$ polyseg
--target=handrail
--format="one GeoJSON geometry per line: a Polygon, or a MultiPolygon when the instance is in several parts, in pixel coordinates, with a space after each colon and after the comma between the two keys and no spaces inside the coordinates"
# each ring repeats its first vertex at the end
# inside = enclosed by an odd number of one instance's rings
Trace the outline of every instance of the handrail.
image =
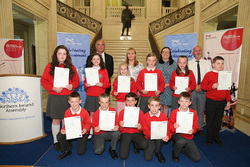
{"type": "Polygon", "coordinates": [[[58,14],[64,17],[81,26],[95,33],[96,33],[100,30],[102,23],[86,15],[71,7],[59,1],[57,1],[57,14],[58,14]]]}
{"type": "Polygon", "coordinates": [[[161,53],[160,48],[157,42],[157,40],[156,40],[154,35],[152,31],[150,25],[149,28],[149,37],[148,37],[152,52],[156,54],[157,58],[159,58],[161,53]]]}
{"type": "Polygon", "coordinates": [[[173,12],[169,14],[154,21],[149,24],[154,35],[178,23],[193,16],[194,16],[195,12],[195,2],[193,2],[188,5],[173,12]]]}
{"type": "Polygon", "coordinates": [[[122,0],[122,6],[127,6],[125,5],[132,6],[132,4],[130,4],[124,0],[122,0]]]}

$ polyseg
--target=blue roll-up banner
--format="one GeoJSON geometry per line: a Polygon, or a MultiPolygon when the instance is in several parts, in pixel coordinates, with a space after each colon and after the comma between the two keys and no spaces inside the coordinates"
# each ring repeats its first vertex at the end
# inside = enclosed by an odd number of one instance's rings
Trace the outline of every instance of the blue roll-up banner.
{"type": "Polygon", "coordinates": [[[177,60],[180,55],[184,55],[188,57],[188,60],[192,60],[194,58],[192,54],[193,47],[194,48],[197,44],[197,33],[188,33],[190,34],[185,34],[167,35],[165,37],[165,46],[170,48],[171,49],[172,57],[177,63],[177,60]]]}
{"type": "Polygon", "coordinates": [[[81,96],[82,103],[81,104],[82,108],[84,105],[86,96],[86,92],[84,91],[84,87],[83,82],[85,77],[85,73],[86,61],[88,55],[90,55],[90,35],[80,34],[64,33],[58,32],[57,35],[57,44],[60,45],[65,45],[68,49],[71,56],[73,65],[76,67],[80,80],[80,85],[77,91],[81,96]]]}

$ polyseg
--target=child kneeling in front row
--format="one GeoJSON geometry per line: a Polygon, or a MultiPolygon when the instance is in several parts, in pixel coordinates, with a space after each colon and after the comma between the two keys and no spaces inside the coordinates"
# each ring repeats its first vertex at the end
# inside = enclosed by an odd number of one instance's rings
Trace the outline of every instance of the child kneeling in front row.
{"type": "MultiPolygon", "coordinates": [[[[69,95],[69,99],[68,101],[71,107],[67,110],[66,111],[64,115],[64,118],[79,116],[80,116],[81,122],[82,133],[82,137],[77,139],[77,154],[82,155],[86,152],[87,136],[89,135],[87,135],[90,129],[91,125],[91,123],[89,115],[87,111],[80,106],[81,102],[81,101],[79,93],[75,92],[73,92],[69,95]]],[[[68,155],[70,155],[72,154],[71,149],[72,145],[71,142],[66,140],[66,135],[65,126],[63,126],[61,130],[57,135],[57,140],[58,140],[62,150],[63,151],[61,155],[58,156],[59,161],[60,160],[64,158],[68,155]]]]}
{"type": "Polygon", "coordinates": [[[189,108],[191,104],[191,95],[187,92],[183,92],[181,93],[180,93],[178,102],[180,106],[180,107],[172,111],[170,115],[169,122],[169,128],[172,134],[173,145],[172,158],[173,161],[178,162],[179,160],[179,155],[181,152],[191,159],[192,160],[196,162],[200,161],[200,155],[196,146],[193,140],[194,134],[199,130],[198,119],[197,115],[195,111],[189,108]],[[180,133],[176,133],[176,129],[177,129],[181,126],[177,123],[177,113],[179,112],[192,112],[193,114],[193,124],[192,128],[188,132],[189,134],[180,133]]]}
{"type": "Polygon", "coordinates": [[[160,111],[161,108],[160,101],[159,97],[153,96],[148,99],[148,107],[150,111],[145,114],[143,118],[143,132],[146,139],[148,143],[148,145],[147,149],[144,150],[144,158],[147,162],[148,161],[152,160],[154,151],[155,149],[155,154],[158,159],[158,161],[162,163],[165,162],[165,159],[161,152],[161,149],[163,145],[163,141],[167,142],[169,141],[171,137],[171,134],[168,127],[167,129],[166,136],[161,139],[157,139],[151,140],[151,122],[156,121],[168,121],[168,119],[166,115],[160,111]]]}
{"type": "MultiPolygon", "coordinates": [[[[135,155],[140,153],[140,149],[146,149],[148,146],[148,144],[142,133],[141,134],[142,128],[142,123],[144,114],[143,113],[140,109],[139,112],[139,114],[138,123],[135,128],[126,127],[122,127],[124,126],[124,117],[125,109],[124,109],[120,112],[119,116],[120,122],[119,122],[121,134],[120,141],[119,154],[120,158],[124,160],[128,158],[130,147],[131,142],[133,143],[135,155]]],[[[136,101],[137,96],[135,93],[131,92],[129,93],[127,93],[125,97],[125,102],[127,107],[135,107],[137,100],[136,101]]]]}
{"type": "Polygon", "coordinates": [[[98,110],[94,113],[92,120],[92,125],[94,132],[94,141],[93,139],[94,146],[94,150],[95,154],[99,155],[102,154],[105,149],[105,141],[107,140],[111,141],[109,149],[109,152],[112,158],[114,159],[118,159],[118,154],[117,156],[116,150],[117,142],[118,142],[120,138],[119,123],[119,119],[117,113],[115,109],[111,107],[109,107],[110,99],[109,95],[106,93],[102,93],[99,97],[99,102],[100,106],[98,110]],[[113,130],[114,131],[105,131],[101,130],[99,119],[100,117],[100,112],[115,112],[115,124],[113,130]]]}

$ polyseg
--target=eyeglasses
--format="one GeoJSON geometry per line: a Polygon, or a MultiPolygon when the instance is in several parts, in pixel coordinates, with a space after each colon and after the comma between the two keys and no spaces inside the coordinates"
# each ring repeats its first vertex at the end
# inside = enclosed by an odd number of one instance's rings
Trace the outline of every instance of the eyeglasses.
{"type": "Polygon", "coordinates": [[[170,53],[170,51],[162,51],[162,53],[170,53]]]}

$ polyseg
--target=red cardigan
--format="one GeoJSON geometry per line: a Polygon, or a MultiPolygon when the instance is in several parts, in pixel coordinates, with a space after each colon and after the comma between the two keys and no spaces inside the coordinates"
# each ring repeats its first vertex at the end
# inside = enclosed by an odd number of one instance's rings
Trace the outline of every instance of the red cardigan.
{"type": "Polygon", "coordinates": [[[230,94],[230,90],[222,90],[212,89],[212,85],[215,83],[218,83],[218,73],[216,72],[211,71],[207,73],[206,74],[203,79],[201,83],[201,89],[207,91],[206,96],[208,98],[217,101],[225,100],[225,98],[227,102],[230,102],[231,99],[230,94]]]}
{"type": "MultiPolygon", "coordinates": [[[[74,91],[72,90],[78,87],[80,83],[78,74],[75,67],[72,64],[72,68],[75,73],[71,80],[70,78],[68,83],[73,85],[73,89],[71,90],[69,90],[65,88],[64,87],[60,93],[58,93],[52,90],[54,82],[54,76],[53,76],[49,73],[51,65],[51,63],[50,63],[46,66],[41,79],[41,85],[42,85],[44,89],[46,89],[49,94],[54,95],[68,95],[74,91]]],[[[64,65],[62,64],[60,64],[59,67],[64,68],[64,65]]]]}
{"type": "MultiPolygon", "coordinates": [[[[92,118],[92,127],[95,135],[98,135],[102,133],[106,133],[106,131],[101,131],[97,133],[95,131],[95,127],[98,127],[99,125],[99,120],[100,110],[98,109],[94,114],[92,118]]],[[[119,118],[117,114],[117,111],[116,113],[115,120],[115,124],[114,126],[118,125],[119,127],[119,118]]],[[[109,111],[116,111],[114,108],[110,107],[109,106],[109,111]]]]}
{"type": "MultiPolygon", "coordinates": [[[[163,76],[161,70],[155,68],[155,69],[153,72],[152,70],[148,71],[147,68],[143,68],[145,69],[141,70],[137,78],[136,83],[137,90],[140,92],[145,89],[144,84],[144,77],[145,73],[157,73],[157,80],[158,84],[157,86],[157,90],[160,90],[161,94],[164,90],[165,86],[165,81],[163,76]]],[[[143,97],[147,97],[156,96],[155,93],[155,91],[150,91],[146,94],[141,93],[142,98],[143,97]]],[[[158,96],[160,96],[159,94],[158,96]]]]}
{"type": "MultiPolygon", "coordinates": [[[[140,110],[139,111],[139,117],[138,124],[140,123],[142,127],[140,131],[136,128],[131,128],[125,127],[121,128],[120,126],[120,129],[121,133],[141,133],[143,126],[142,124],[143,120],[144,113],[140,110]]],[[[124,120],[124,113],[125,109],[123,109],[119,114],[119,120],[122,121],[124,120]]]]}
{"type": "MultiPolygon", "coordinates": [[[[190,72],[188,76],[185,76],[185,73],[181,72],[182,73],[178,76],[181,77],[189,77],[189,81],[188,86],[190,89],[189,93],[191,94],[191,90],[192,92],[196,87],[196,80],[194,75],[192,71],[193,70],[189,70],[189,72],[190,72]]],[[[169,86],[170,84],[170,89],[174,90],[173,89],[173,88],[175,85],[175,78],[177,75],[176,70],[174,71],[173,72],[171,76],[169,86]]],[[[179,97],[179,94],[175,94],[174,92],[176,91],[173,91],[172,96],[177,97],[179,97]]]]}
{"type": "MultiPolygon", "coordinates": [[[[81,125],[82,129],[87,129],[86,135],[87,133],[88,135],[91,126],[91,122],[90,117],[88,113],[85,109],[81,108],[80,114],[75,114],[73,115],[70,108],[68,109],[67,109],[64,115],[64,118],[79,116],[80,116],[81,121],[81,125]]],[[[65,129],[65,126],[63,126],[62,129],[65,129]]]]}
{"type": "MultiPolygon", "coordinates": [[[[195,133],[199,130],[198,119],[198,117],[195,111],[191,109],[188,110],[191,112],[193,112],[193,130],[194,130],[193,134],[189,135],[191,134],[180,134],[184,137],[188,139],[192,139],[193,138],[195,133]]],[[[176,129],[174,127],[174,123],[176,123],[177,113],[178,111],[179,113],[179,108],[176,109],[172,111],[171,112],[168,124],[169,124],[168,126],[170,130],[170,131],[172,134],[176,134],[176,129]]]]}
{"type": "MultiPolygon", "coordinates": [[[[143,119],[143,133],[146,139],[150,139],[151,137],[151,121],[168,121],[168,119],[166,115],[163,113],[161,111],[159,117],[155,116],[153,116],[151,117],[149,113],[150,111],[146,113],[145,112],[143,119]]],[[[170,141],[172,135],[171,134],[168,126],[167,131],[167,135],[169,138],[170,141]]]]}
{"type": "Polygon", "coordinates": [[[105,89],[110,87],[111,83],[110,85],[108,73],[106,69],[101,70],[101,69],[98,70],[99,74],[99,79],[100,83],[103,83],[103,87],[95,86],[86,87],[85,84],[87,83],[86,78],[86,76],[84,82],[84,87],[86,90],[86,95],[89,96],[93,96],[98,97],[100,94],[105,93],[105,89]]]}
{"type": "MultiPolygon", "coordinates": [[[[115,78],[113,85],[113,89],[112,94],[115,98],[116,96],[117,101],[121,102],[125,102],[125,97],[127,93],[118,93],[117,97],[116,95],[115,97],[114,92],[117,92],[118,86],[118,82],[117,78],[119,77],[115,78]]],[[[133,78],[131,78],[132,80],[130,84],[130,92],[132,92],[136,94],[137,95],[136,83],[135,82],[133,78]]]]}

